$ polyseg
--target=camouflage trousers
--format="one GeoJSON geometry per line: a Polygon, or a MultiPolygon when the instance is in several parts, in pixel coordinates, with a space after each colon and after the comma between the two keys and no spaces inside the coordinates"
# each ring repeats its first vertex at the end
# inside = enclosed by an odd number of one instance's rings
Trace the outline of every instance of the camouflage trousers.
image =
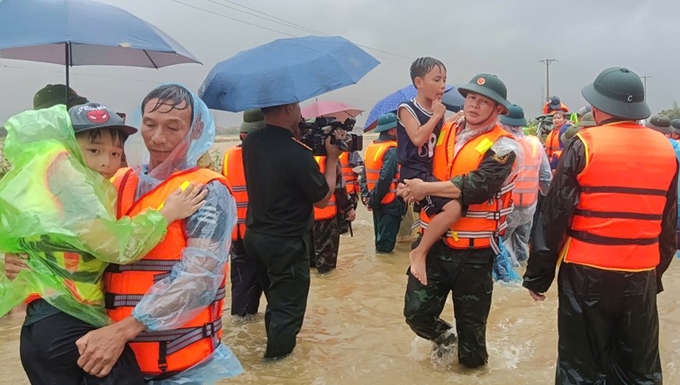
{"type": "Polygon", "coordinates": [[[453,250],[439,242],[432,249],[426,258],[426,269],[428,285],[424,286],[408,271],[408,283],[406,289],[404,315],[409,326],[420,337],[439,343],[443,341],[445,332],[453,327],[440,317],[450,292],[453,294],[453,302],[458,338],[458,359],[461,364],[471,368],[478,367],[486,364],[488,360],[486,344],[486,324],[491,304],[493,285],[492,277],[493,253],[491,249],[468,251],[453,250]]]}
{"type": "Polygon", "coordinates": [[[310,249],[310,265],[312,268],[316,267],[319,273],[326,273],[336,268],[340,241],[339,222],[337,217],[326,220],[319,220],[315,221],[311,231],[312,246],[310,249]]]}

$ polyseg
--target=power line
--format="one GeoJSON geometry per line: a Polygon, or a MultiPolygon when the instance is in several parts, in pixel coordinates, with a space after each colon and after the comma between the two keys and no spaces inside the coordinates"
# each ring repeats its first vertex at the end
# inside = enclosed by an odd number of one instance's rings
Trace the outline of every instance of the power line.
{"type": "MultiPolygon", "coordinates": [[[[211,3],[229,9],[284,26],[308,33],[326,36],[330,36],[329,34],[300,25],[255,9],[232,1],[227,1],[231,4],[234,4],[254,12],[249,12],[211,0],[205,0],[211,3]]],[[[217,16],[225,18],[255,27],[267,30],[287,36],[292,37],[297,37],[297,36],[281,31],[249,22],[220,13],[190,4],[177,0],[170,0],[176,3],[217,16]]],[[[390,55],[404,59],[412,60],[411,56],[396,53],[373,47],[354,43],[358,46],[370,50],[390,55]]]]}
{"type": "MultiPolygon", "coordinates": [[[[273,19],[279,21],[283,22],[295,28],[317,34],[328,36],[326,33],[295,23],[289,21],[264,12],[251,7],[246,6],[237,2],[229,0],[222,0],[225,2],[236,5],[255,12],[259,14],[264,15],[273,19]]],[[[407,59],[412,60],[413,57],[406,55],[401,54],[388,51],[373,47],[360,44],[356,44],[363,48],[407,59]]],[[[206,0],[214,3],[214,0],[206,0]]]]}
{"type": "Polygon", "coordinates": [[[294,35],[290,34],[280,31],[266,27],[258,25],[236,18],[199,7],[177,0],[169,0],[171,1],[198,10],[228,19],[245,24],[277,33],[291,37],[297,37],[294,35]]]}
{"type": "Polygon", "coordinates": [[[546,58],[538,61],[546,64],[546,101],[549,100],[550,96],[550,84],[549,67],[552,62],[559,62],[557,61],[559,60],[555,59],[546,58]]]}

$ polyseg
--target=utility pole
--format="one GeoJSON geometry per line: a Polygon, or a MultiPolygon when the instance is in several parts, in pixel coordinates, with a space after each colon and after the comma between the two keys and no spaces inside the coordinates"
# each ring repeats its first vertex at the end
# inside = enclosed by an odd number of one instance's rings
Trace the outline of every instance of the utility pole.
{"type": "Polygon", "coordinates": [[[548,101],[550,97],[550,85],[549,87],[550,80],[549,71],[549,67],[552,62],[558,62],[558,60],[549,58],[538,60],[546,65],[546,101],[548,101]]]}
{"type": "Polygon", "coordinates": [[[653,77],[648,75],[644,75],[639,77],[642,79],[643,79],[644,87],[645,97],[646,99],[647,91],[647,79],[653,77]]]}

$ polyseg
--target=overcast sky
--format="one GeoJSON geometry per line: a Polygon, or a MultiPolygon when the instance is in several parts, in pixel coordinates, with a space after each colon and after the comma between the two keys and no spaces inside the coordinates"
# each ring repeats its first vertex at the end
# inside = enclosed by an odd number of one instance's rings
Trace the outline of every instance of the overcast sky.
{"type": "MultiPolygon", "coordinates": [[[[119,111],[132,113],[145,94],[160,82],[177,81],[196,91],[213,65],[241,51],[282,37],[310,35],[310,31],[284,24],[281,20],[271,21],[259,11],[327,35],[341,35],[358,44],[374,48],[366,50],[382,63],[357,84],[319,97],[320,100],[339,100],[367,111],[357,121],[362,125],[368,112],[381,97],[409,84],[409,65],[418,56],[435,56],[447,65],[449,84],[461,85],[480,72],[496,74],[507,84],[509,100],[524,107],[530,117],[538,115],[545,97],[545,66],[539,59],[552,58],[560,60],[550,65],[550,93],[558,95],[573,111],[586,104],[579,91],[602,70],[611,66],[626,66],[638,74],[648,76],[648,102],[655,113],[680,99],[680,77],[678,71],[680,32],[680,0],[577,0],[557,1],[533,0],[235,0],[101,0],[127,10],[166,32],[202,61],[204,65],[186,64],[154,70],[123,67],[88,66],[72,68],[71,85],[79,93],[119,111]],[[257,11],[240,8],[239,3],[257,11]]],[[[0,84],[3,96],[0,108],[0,121],[31,106],[33,94],[47,83],[64,83],[64,69],[58,65],[0,59],[0,84]]],[[[240,115],[220,112],[215,114],[219,125],[230,126],[240,123],[240,115]]]]}

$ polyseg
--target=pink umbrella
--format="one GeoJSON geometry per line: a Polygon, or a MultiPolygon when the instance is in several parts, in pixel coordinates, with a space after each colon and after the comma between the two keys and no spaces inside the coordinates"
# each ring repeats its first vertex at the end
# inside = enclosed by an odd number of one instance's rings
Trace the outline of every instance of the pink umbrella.
{"type": "Polygon", "coordinates": [[[355,108],[343,103],[331,101],[315,101],[314,103],[302,109],[302,115],[305,119],[309,119],[317,117],[333,117],[342,122],[343,121],[348,118],[353,118],[362,113],[363,110],[355,108]]]}

